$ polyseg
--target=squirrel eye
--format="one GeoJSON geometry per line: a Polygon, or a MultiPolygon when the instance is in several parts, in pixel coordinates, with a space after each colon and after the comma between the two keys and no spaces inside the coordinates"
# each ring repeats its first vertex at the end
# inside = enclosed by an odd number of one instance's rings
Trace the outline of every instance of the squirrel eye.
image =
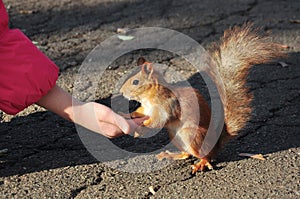
{"type": "Polygon", "coordinates": [[[135,80],[131,83],[134,85],[138,85],[139,84],[139,80],[135,80]]]}

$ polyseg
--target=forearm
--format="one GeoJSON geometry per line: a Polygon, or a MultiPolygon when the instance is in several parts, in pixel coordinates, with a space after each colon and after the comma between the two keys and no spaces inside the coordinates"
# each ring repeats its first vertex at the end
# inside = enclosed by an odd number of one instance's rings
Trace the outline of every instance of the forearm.
{"type": "MultiPolygon", "coordinates": [[[[37,104],[43,107],[52,112],[53,112],[67,120],[74,122],[74,116],[72,108],[72,104],[73,98],[72,97],[69,93],[60,88],[59,86],[55,85],[50,91],[37,102],[37,104]]],[[[74,102],[78,105],[84,104],[82,102],[76,101],[74,100],[73,104],[74,102]]]]}
{"type": "Polygon", "coordinates": [[[134,121],[130,120],[126,120],[108,107],[94,102],[82,102],[73,98],[70,94],[59,87],[60,86],[55,85],[50,91],[37,102],[37,104],[58,115],[70,121],[80,125],[92,131],[100,133],[105,136],[110,138],[115,137],[133,132],[136,127],[142,124],[144,120],[148,119],[148,117],[138,118],[134,119],[134,121]]]}

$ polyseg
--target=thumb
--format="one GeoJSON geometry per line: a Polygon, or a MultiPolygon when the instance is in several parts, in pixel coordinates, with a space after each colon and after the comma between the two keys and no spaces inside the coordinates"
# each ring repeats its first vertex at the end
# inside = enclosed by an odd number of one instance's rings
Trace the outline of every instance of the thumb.
{"type": "Polygon", "coordinates": [[[126,135],[128,133],[129,134],[135,132],[135,131],[139,126],[143,126],[143,122],[148,119],[149,119],[149,116],[144,116],[146,117],[137,118],[129,120],[126,121],[128,122],[130,126],[130,130],[127,132],[126,131],[126,135]]]}
{"type": "Polygon", "coordinates": [[[141,126],[145,120],[149,119],[151,117],[147,116],[143,116],[145,117],[135,118],[133,119],[134,123],[138,126],[141,126]]]}
{"type": "Polygon", "coordinates": [[[125,119],[121,116],[117,114],[115,114],[115,123],[122,131],[123,132],[126,134],[129,134],[130,130],[130,125],[126,119],[125,119]]]}
{"type": "Polygon", "coordinates": [[[145,120],[149,119],[149,116],[147,116],[139,118],[131,119],[127,120],[123,118],[124,117],[118,115],[117,117],[117,121],[116,122],[121,130],[125,133],[123,134],[129,134],[133,132],[134,132],[137,127],[142,125],[145,120]]]}

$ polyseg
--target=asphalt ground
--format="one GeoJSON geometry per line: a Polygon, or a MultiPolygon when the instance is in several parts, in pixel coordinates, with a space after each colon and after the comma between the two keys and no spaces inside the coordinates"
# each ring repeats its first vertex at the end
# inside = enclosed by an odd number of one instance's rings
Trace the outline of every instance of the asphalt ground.
{"type": "MultiPolygon", "coordinates": [[[[153,157],[155,153],[146,153],[142,151],[153,151],[169,141],[165,131],[145,141],[124,137],[115,139],[111,142],[100,136],[96,138],[137,153],[128,159],[121,159],[117,155],[112,157],[109,164],[99,161],[90,154],[73,124],[35,105],[31,106],[14,117],[1,113],[0,136],[0,198],[300,198],[299,160],[300,152],[300,103],[300,2],[291,0],[283,1],[263,1],[257,0],[237,1],[195,0],[181,1],[177,0],[153,1],[85,0],[87,1],[55,0],[50,1],[42,0],[18,1],[4,0],[10,16],[10,28],[19,28],[48,56],[60,67],[59,85],[72,94],[77,72],[85,58],[96,46],[106,39],[116,34],[118,28],[162,27],[179,31],[194,39],[205,47],[220,37],[225,29],[251,21],[265,32],[270,33],[274,41],[288,46],[288,57],[266,65],[255,66],[251,69],[247,83],[254,95],[253,107],[255,107],[252,118],[246,128],[219,153],[213,165],[215,169],[211,171],[201,172],[192,175],[190,165],[198,160],[192,158],[187,160],[171,162],[156,171],[153,166],[158,163],[153,157]],[[238,156],[242,152],[264,155],[265,161],[238,156]],[[131,168],[130,165],[142,165],[138,171],[130,172],[115,168],[131,168]]],[[[157,50],[142,50],[129,53],[117,59],[99,80],[99,88],[93,96],[102,103],[109,104],[111,95],[116,90],[115,85],[135,63],[138,57],[142,55],[153,62],[166,65],[179,73],[196,87],[203,88],[203,95],[209,97],[205,86],[194,76],[194,72],[183,59],[168,52],[157,50]]],[[[109,145],[103,144],[100,148],[102,155],[114,154],[109,145]]],[[[82,98],[89,99],[83,92],[82,98]]],[[[90,135],[94,133],[85,132],[90,135]]]]}

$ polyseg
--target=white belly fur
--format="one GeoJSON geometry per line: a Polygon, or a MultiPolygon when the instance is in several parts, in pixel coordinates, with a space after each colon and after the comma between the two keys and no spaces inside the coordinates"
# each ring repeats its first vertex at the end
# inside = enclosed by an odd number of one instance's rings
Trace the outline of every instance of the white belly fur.
{"type": "Polygon", "coordinates": [[[144,108],[144,114],[150,117],[152,121],[151,125],[147,127],[154,128],[163,128],[168,119],[169,116],[167,112],[162,108],[158,105],[153,105],[147,100],[143,100],[141,103],[144,108]]]}

